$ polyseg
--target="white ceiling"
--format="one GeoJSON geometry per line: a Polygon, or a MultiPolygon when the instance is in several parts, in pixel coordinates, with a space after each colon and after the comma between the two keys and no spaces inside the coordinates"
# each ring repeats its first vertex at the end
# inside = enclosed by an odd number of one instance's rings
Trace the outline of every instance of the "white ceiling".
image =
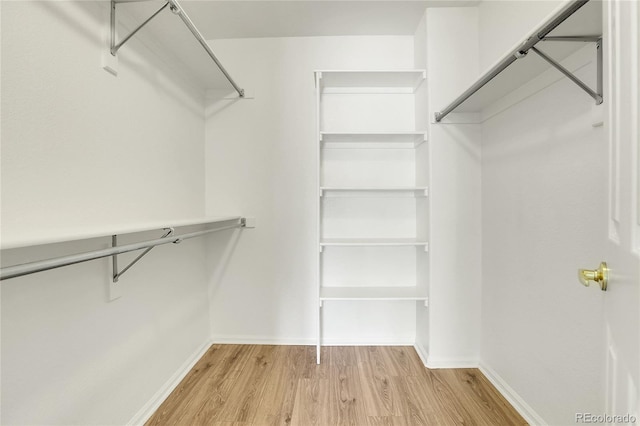
{"type": "MultiPolygon", "coordinates": [[[[181,5],[206,40],[233,38],[292,37],[319,36],[378,35],[413,35],[427,7],[478,5],[478,0],[421,0],[417,1],[397,0],[372,1],[368,0],[335,1],[329,0],[297,0],[279,1],[265,0],[257,1],[179,0],[181,5]]],[[[164,10],[141,30],[130,43],[143,43],[153,50],[169,56],[183,64],[181,68],[205,87],[226,87],[226,80],[183,23],[168,10],[164,10]]],[[[117,19],[121,34],[127,34],[160,8],[165,1],[118,0],[117,19]]],[[[121,52],[126,52],[129,47],[125,46],[121,52]]]]}
{"type": "Polygon", "coordinates": [[[206,39],[270,37],[330,36],[355,35],[413,35],[426,7],[431,7],[454,4],[459,5],[477,4],[477,1],[452,0],[436,1],[406,1],[402,0],[388,1],[332,1],[328,0],[314,1],[295,0],[291,1],[238,1],[185,0],[180,3],[206,39]]]}

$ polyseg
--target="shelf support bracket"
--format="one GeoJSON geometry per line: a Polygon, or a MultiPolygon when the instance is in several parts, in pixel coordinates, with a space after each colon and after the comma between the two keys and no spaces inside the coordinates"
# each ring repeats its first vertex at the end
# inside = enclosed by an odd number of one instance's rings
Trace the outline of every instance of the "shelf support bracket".
{"type": "Polygon", "coordinates": [[[575,37],[548,37],[542,40],[551,41],[561,41],[596,42],[596,46],[597,50],[596,54],[597,66],[597,86],[595,91],[571,72],[556,61],[534,46],[531,47],[531,50],[563,74],[577,85],[588,94],[596,101],[596,105],[599,105],[603,103],[602,89],[603,83],[603,70],[602,39],[594,36],[577,36],[575,37]]]}
{"type": "Polygon", "coordinates": [[[119,0],[111,0],[110,32],[110,52],[112,56],[116,56],[118,50],[133,36],[148,23],[154,18],[163,10],[168,6],[169,6],[169,2],[167,2],[147,19],[129,34],[120,41],[121,42],[116,43],[116,6],[119,0]]]}
{"type": "MultiPolygon", "coordinates": [[[[113,274],[113,278],[112,276],[113,283],[117,283],[120,277],[144,256],[151,251],[154,247],[153,246],[146,249],[137,257],[125,267],[122,271],[118,272],[118,255],[116,254],[112,256],[113,274]]],[[[166,238],[174,233],[174,228],[163,228],[167,232],[160,238],[166,238]]],[[[117,235],[112,235],[112,247],[117,247],[117,235]]],[[[178,239],[173,243],[178,243],[182,241],[178,239]]]]}

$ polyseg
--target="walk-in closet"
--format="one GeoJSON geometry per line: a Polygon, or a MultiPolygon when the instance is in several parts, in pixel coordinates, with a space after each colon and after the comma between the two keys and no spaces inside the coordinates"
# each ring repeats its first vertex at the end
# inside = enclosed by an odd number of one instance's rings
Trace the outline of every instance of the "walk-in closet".
{"type": "Polygon", "coordinates": [[[634,424],[640,421],[640,3],[635,0],[218,1],[214,0],[4,0],[0,2],[0,400],[0,423],[8,425],[431,425],[486,424],[499,425],[634,424]]]}

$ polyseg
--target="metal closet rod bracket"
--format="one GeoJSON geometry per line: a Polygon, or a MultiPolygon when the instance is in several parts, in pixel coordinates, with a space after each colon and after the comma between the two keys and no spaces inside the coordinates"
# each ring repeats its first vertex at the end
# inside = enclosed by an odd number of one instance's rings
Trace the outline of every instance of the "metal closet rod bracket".
{"type": "Polygon", "coordinates": [[[180,235],[172,235],[172,228],[163,228],[168,231],[163,237],[157,239],[144,241],[117,246],[117,236],[113,234],[112,239],[113,246],[109,248],[96,250],[54,258],[47,259],[0,268],[0,280],[4,280],[76,264],[103,258],[110,257],[115,260],[113,277],[115,282],[120,276],[150,250],[147,250],[122,271],[118,273],[117,268],[117,259],[115,255],[136,251],[143,249],[149,249],[153,247],[172,243],[177,244],[184,240],[202,236],[213,233],[238,228],[249,228],[254,227],[245,218],[241,218],[234,224],[221,227],[202,230],[180,235]]]}
{"type": "MultiPolygon", "coordinates": [[[[162,228],[166,231],[156,242],[160,243],[148,247],[122,270],[118,271],[118,254],[116,251],[112,256],[112,262],[113,272],[112,279],[113,283],[117,283],[120,277],[135,264],[153,249],[157,245],[165,243],[159,240],[167,240],[167,243],[179,244],[186,238],[197,236],[228,229],[239,228],[247,228],[247,221],[244,217],[239,219],[238,224],[224,227],[195,232],[191,234],[187,234],[183,236],[175,236],[172,238],[167,238],[174,235],[174,227],[162,228]]],[[[117,241],[117,235],[112,235],[112,249],[116,250],[118,248],[117,241]]]]}
{"type": "Polygon", "coordinates": [[[596,90],[594,90],[559,63],[534,46],[531,47],[531,50],[563,74],[581,88],[595,100],[597,105],[603,104],[603,63],[602,40],[601,36],[588,35],[586,36],[547,36],[541,39],[544,41],[577,42],[592,42],[596,43],[596,60],[597,64],[596,69],[596,90]]]}
{"type": "Polygon", "coordinates": [[[522,43],[519,47],[512,51],[493,67],[483,75],[470,87],[466,90],[441,111],[435,113],[435,121],[439,122],[474,94],[497,76],[514,62],[526,56],[530,49],[540,55],[540,51],[533,48],[536,44],[544,40],[549,41],[596,41],[598,45],[598,89],[596,93],[578,79],[570,72],[566,70],[550,58],[543,56],[551,65],[557,68],[594,98],[597,104],[602,103],[602,48],[599,36],[574,36],[563,37],[549,36],[551,32],[582,7],[591,0],[570,0],[557,14],[541,26],[522,43]]]}
{"type": "Polygon", "coordinates": [[[181,7],[177,0],[168,0],[146,20],[126,36],[119,42],[116,41],[116,37],[117,27],[116,23],[117,5],[121,3],[129,3],[133,2],[150,1],[148,0],[111,0],[110,19],[110,51],[111,55],[115,56],[120,48],[140,30],[168,6],[172,13],[180,18],[216,65],[241,98],[245,98],[245,92],[234,80],[215,55],[200,32],[195,26],[189,17],[181,7]]]}
{"type": "MultiPolygon", "coordinates": [[[[155,246],[152,246],[147,248],[124,268],[120,271],[118,271],[118,254],[114,254],[112,257],[113,274],[112,279],[114,283],[117,283],[120,277],[136,263],[143,257],[151,251],[155,246]]],[[[174,233],[174,228],[162,228],[166,231],[161,238],[166,238],[174,233]]],[[[112,246],[113,248],[117,247],[117,235],[112,235],[112,246]]],[[[179,239],[173,242],[178,243],[183,241],[179,239]]]]}
{"type": "MultiPolygon", "coordinates": [[[[116,43],[116,7],[118,3],[127,3],[127,1],[119,0],[111,0],[110,29],[110,51],[111,55],[115,56],[120,48],[134,35],[169,5],[168,1],[141,24],[119,42],[116,43]]],[[[146,0],[139,0],[144,1],[146,0]]]]}

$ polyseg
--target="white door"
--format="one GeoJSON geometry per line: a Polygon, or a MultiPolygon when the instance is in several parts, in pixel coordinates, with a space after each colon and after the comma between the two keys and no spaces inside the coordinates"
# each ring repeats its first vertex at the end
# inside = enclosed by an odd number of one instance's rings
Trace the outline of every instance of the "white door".
{"type": "MultiPolygon", "coordinates": [[[[609,158],[604,160],[609,168],[607,231],[603,260],[607,262],[610,270],[608,286],[605,297],[605,312],[604,319],[606,346],[606,414],[612,416],[627,414],[636,418],[636,424],[640,422],[639,410],[640,365],[640,176],[638,171],[640,150],[639,133],[639,77],[638,58],[640,54],[638,25],[640,9],[638,0],[611,0],[604,2],[605,30],[605,81],[607,85],[606,95],[606,120],[609,149],[609,158]]],[[[630,419],[610,417],[605,423],[621,424],[630,419]]]]}

